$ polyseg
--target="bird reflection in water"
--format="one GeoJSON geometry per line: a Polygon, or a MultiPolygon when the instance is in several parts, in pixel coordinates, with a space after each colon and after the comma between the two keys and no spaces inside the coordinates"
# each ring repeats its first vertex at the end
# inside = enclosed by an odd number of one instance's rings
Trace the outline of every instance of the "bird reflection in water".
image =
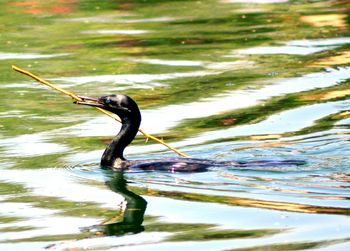
{"type": "Polygon", "coordinates": [[[109,179],[106,183],[111,190],[123,196],[127,203],[125,209],[123,213],[123,217],[122,221],[118,222],[109,223],[107,222],[100,225],[94,226],[89,228],[89,232],[93,229],[96,230],[99,235],[115,236],[119,236],[131,233],[135,234],[144,231],[144,227],[142,225],[147,205],[147,201],[140,196],[132,192],[127,189],[127,182],[122,171],[118,172],[108,172],[108,177],[109,179]]]}

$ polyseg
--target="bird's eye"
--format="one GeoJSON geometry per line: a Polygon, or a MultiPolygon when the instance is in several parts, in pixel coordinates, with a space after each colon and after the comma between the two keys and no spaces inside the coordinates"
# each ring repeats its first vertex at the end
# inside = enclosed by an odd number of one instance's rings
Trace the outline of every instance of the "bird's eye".
{"type": "Polygon", "coordinates": [[[110,98],[108,96],[105,100],[105,103],[108,104],[111,102],[110,98]]]}

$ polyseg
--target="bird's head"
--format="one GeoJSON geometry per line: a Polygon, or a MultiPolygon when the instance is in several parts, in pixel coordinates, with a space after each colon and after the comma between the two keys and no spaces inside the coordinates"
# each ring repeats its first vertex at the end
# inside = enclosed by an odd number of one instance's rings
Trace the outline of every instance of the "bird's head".
{"type": "Polygon", "coordinates": [[[89,97],[79,96],[82,100],[74,102],[77,104],[91,106],[101,108],[116,114],[122,117],[124,116],[128,116],[139,113],[139,109],[136,103],[133,99],[128,96],[121,94],[115,94],[111,95],[103,96],[99,98],[93,98],[89,97]]]}

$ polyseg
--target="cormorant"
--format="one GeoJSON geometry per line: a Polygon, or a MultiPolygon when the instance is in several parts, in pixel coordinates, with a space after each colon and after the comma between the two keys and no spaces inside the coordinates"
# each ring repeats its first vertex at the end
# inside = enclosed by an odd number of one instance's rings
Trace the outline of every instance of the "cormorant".
{"type": "Polygon", "coordinates": [[[125,170],[133,168],[150,171],[159,170],[159,171],[182,172],[201,172],[206,171],[210,167],[216,167],[220,166],[233,167],[261,166],[292,165],[297,165],[304,164],[304,162],[299,160],[259,161],[238,162],[234,161],[215,161],[203,159],[189,158],[171,158],[157,159],[135,160],[126,160],[123,154],[124,150],[134,139],[138,131],[141,121],[141,114],[137,104],[133,99],[128,96],[121,94],[112,94],[114,95],[103,96],[97,99],[95,98],[80,96],[83,101],[75,101],[76,104],[98,107],[118,115],[121,120],[122,124],[121,130],[119,132],[113,139],[111,143],[106,148],[101,159],[101,167],[106,169],[119,170],[125,170]]]}

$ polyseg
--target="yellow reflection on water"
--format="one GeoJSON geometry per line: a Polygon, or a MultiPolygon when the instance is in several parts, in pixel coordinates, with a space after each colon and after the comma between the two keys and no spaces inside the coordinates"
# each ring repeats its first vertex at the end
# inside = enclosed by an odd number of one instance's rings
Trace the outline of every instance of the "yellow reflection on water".
{"type": "Polygon", "coordinates": [[[306,95],[300,98],[302,100],[328,100],[345,97],[350,95],[350,90],[346,89],[347,90],[340,90],[332,91],[316,94],[310,95],[306,95]]]}
{"type": "Polygon", "coordinates": [[[312,64],[311,66],[331,66],[345,64],[349,64],[350,62],[350,51],[344,51],[338,54],[338,55],[325,58],[318,61],[312,64]]]}
{"type": "Polygon", "coordinates": [[[343,112],[338,115],[338,116],[345,117],[350,117],[350,111],[345,111],[347,112],[343,112]]]}
{"type": "Polygon", "coordinates": [[[346,23],[345,19],[347,15],[345,14],[327,14],[323,15],[312,15],[304,16],[300,17],[300,20],[306,23],[316,27],[320,27],[331,26],[341,28],[347,27],[347,23],[346,23]]]}
{"type": "Polygon", "coordinates": [[[282,135],[278,134],[268,134],[264,135],[254,135],[249,137],[253,140],[259,140],[274,139],[278,139],[282,137],[282,135]]]}
{"type": "Polygon", "coordinates": [[[350,212],[349,208],[334,207],[311,205],[298,203],[286,202],[273,201],[253,199],[249,198],[244,198],[225,196],[221,196],[203,195],[192,193],[187,193],[172,191],[162,191],[150,189],[141,192],[143,195],[154,196],[166,197],[176,199],[187,200],[191,201],[206,202],[217,203],[235,206],[251,207],[268,209],[291,212],[308,213],[331,214],[335,214],[348,215],[350,212]]]}

